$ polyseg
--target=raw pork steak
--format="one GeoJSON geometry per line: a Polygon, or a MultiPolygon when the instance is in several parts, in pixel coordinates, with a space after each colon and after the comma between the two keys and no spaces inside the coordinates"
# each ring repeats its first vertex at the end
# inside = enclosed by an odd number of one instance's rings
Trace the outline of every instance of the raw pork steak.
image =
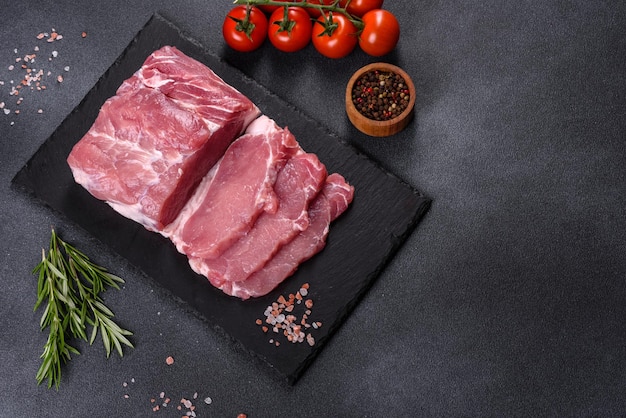
{"type": "Polygon", "coordinates": [[[300,264],[315,255],[324,248],[329,230],[329,224],[344,212],[352,201],[354,193],[354,187],[348,184],[342,176],[336,173],[328,176],[321,192],[312,203],[309,210],[310,224],[308,228],[300,233],[291,241],[282,247],[275,256],[266,263],[263,268],[254,273],[245,280],[240,282],[224,282],[219,288],[227,294],[244,299],[262,296],[268,293],[289,276],[294,273],[300,264]]]}
{"type": "Polygon", "coordinates": [[[231,143],[260,112],[249,99],[225,83],[208,68],[172,47],[164,47],[152,54],[135,74],[121,85],[116,94],[105,102],[95,122],[83,138],[74,147],[67,160],[76,181],[97,198],[105,201],[121,214],[140,223],[148,229],[158,231],[174,220],[198,184],[231,143]]]}
{"type": "Polygon", "coordinates": [[[244,135],[232,143],[221,160],[217,163],[202,182],[175,222],[163,231],[164,235],[169,237],[180,252],[191,258],[202,258],[213,259],[218,257],[229,247],[247,233],[262,212],[275,213],[278,209],[278,199],[273,189],[278,173],[291,156],[302,151],[292,134],[286,129],[282,129],[266,116],[261,116],[250,124],[244,135]]]}
{"type": "Polygon", "coordinates": [[[251,274],[259,269],[285,244],[290,241],[300,232],[308,228],[309,224],[308,208],[310,203],[318,194],[327,176],[326,168],[319,160],[316,155],[302,152],[290,159],[279,173],[274,188],[276,195],[279,200],[278,209],[275,213],[265,212],[260,215],[250,231],[222,253],[220,257],[211,259],[190,258],[189,263],[195,271],[207,277],[214,286],[219,287],[226,281],[243,281],[251,274]]]}

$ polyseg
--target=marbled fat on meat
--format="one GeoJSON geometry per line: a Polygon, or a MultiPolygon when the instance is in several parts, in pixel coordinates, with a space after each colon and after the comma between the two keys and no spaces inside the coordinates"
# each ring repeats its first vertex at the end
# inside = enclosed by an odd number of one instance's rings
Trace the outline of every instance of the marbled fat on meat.
{"type": "Polygon", "coordinates": [[[221,156],[229,145],[260,113],[259,109],[246,97],[224,82],[207,67],[185,55],[174,47],[164,47],[151,54],[140,69],[120,86],[115,96],[107,100],[101,109],[95,122],[83,138],[75,145],[67,160],[76,181],[97,198],[105,201],[121,214],[140,223],[148,229],[159,231],[174,220],[200,181],[221,156]]]}
{"type": "Polygon", "coordinates": [[[242,281],[259,269],[284,245],[290,241],[299,233],[307,229],[310,224],[308,210],[310,202],[317,196],[327,176],[326,168],[314,154],[301,152],[289,159],[278,175],[274,188],[278,201],[278,210],[274,213],[264,212],[257,219],[250,231],[223,252],[218,258],[206,259],[191,257],[189,261],[194,271],[207,277],[214,286],[219,287],[226,281],[242,281]]]}
{"type": "Polygon", "coordinates": [[[330,223],[342,214],[348,207],[352,201],[354,194],[354,187],[348,184],[341,175],[335,173],[328,176],[321,192],[312,203],[309,210],[310,224],[308,228],[300,233],[291,241],[282,247],[273,258],[268,261],[263,267],[241,282],[224,282],[219,288],[227,294],[238,297],[244,300],[249,298],[262,296],[270,292],[283,281],[297,270],[299,265],[321,251],[325,246],[330,223]]]}
{"type": "Polygon", "coordinates": [[[181,212],[179,216],[162,234],[170,238],[180,252],[191,258],[200,258],[215,259],[248,232],[262,212],[275,213],[278,209],[278,199],[273,189],[278,174],[290,157],[302,151],[292,134],[286,129],[281,129],[272,120],[265,116],[261,116],[250,124],[245,133],[230,145],[223,157],[214,167],[181,212]]]}

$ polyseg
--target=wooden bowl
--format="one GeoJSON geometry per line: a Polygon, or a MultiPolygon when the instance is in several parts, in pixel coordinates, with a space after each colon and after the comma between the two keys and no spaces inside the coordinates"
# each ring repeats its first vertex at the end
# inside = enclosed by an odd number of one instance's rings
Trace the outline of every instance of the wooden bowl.
{"type": "Polygon", "coordinates": [[[415,88],[413,82],[406,72],[394,65],[386,63],[372,63],[361,68],[353,74],[348,83],[346,89],[346,111],[349,119],[354,126],[360,131],[368,135],[376,137],[383,137],[392,135],[397,133],[404,129],[413,118],[415,101],[415,88]],[[376,70],[394,73],[400,75],[404,80],[410,94],[408,106],[402,113],[392,119],[386,120],[374,120],[363,115],[355,106],[352,99],[352,95],[353,87],[357,80],[364,74],[376,70]]]}

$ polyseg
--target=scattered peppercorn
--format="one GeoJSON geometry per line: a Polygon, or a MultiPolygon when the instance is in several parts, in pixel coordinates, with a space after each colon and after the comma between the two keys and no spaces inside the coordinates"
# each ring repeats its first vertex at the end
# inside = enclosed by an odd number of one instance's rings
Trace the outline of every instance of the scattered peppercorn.
{"type": "Polygon", "coordinates": [[[392,119],[400,115],[408,106],[410,98],[410,92],[402,76],[393,72],[374,70],[365,73],[355,81],[352,91],[352,100],[356,108],[361,114],[370,119],[378,121],[384,121],[392,119]]]}

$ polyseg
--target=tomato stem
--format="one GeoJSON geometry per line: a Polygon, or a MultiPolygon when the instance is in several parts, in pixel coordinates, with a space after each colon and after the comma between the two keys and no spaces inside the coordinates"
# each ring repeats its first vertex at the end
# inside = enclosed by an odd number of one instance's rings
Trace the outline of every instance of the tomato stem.
{"type": "Polygon", "coordinates": [[[229,15],[228,17],[237,23],[235,29],[240,32],[244,33],[248,39],[252,40],[252,33],[256,25],[250,20],[251,6],[246,6],[246,15],[244,19],[240,19],[233,17],[229,15]]]}
{"type": "Polygon", "coordinates": [[[278,20],[273,22],[270,22],[271,24],[275,24],[279,26],[278,32],[286,32],[290,35],[296,23],[294,20],[289,19],[288,7],[286,6],[284,7],[283,8],[283,16],[282,20],[278,20]]]}

